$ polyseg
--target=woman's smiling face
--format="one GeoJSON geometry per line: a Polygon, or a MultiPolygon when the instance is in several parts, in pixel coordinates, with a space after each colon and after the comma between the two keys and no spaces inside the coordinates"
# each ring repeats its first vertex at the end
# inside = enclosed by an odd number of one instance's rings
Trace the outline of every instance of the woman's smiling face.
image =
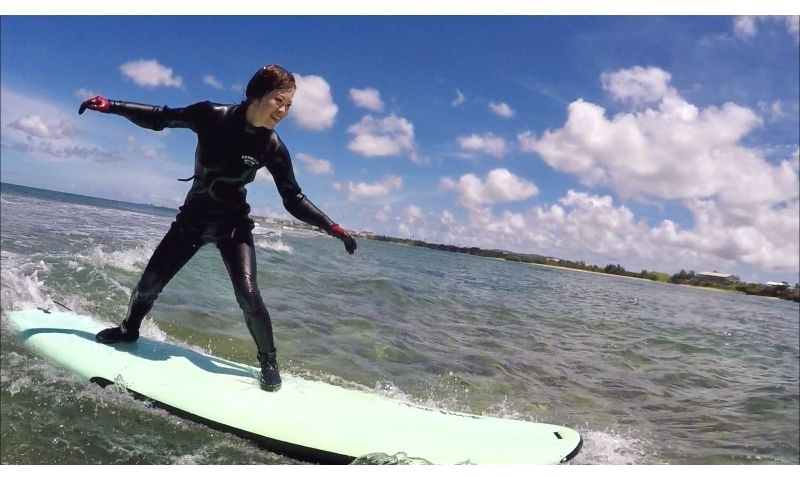
{"type": "Polygon", "coordinates": [[[284,119],[288,113],[295,93],[294,89],[289,90],[275,90],[255,101],[250,106],[252,111],[251,122],[254,126],[262,127],[270,129],[274,129],[280,121],[284,119]]]}

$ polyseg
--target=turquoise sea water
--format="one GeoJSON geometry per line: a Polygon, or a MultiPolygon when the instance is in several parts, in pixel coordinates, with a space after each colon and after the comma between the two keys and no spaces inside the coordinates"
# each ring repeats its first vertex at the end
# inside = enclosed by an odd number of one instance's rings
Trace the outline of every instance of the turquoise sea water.
{"type": "MultiPolygon", "coordinates": [[[[580,431],[586,444],[572,464],[751,464],[800,463],[799,304],[786,301],[537,266],[360,239],[357,255],[348,257],[339,241],[318,233],[261,223],[255,230],[260,290],[271,312],[282,367],[292,373],[442,409],[565,425],[580,431]]],[[[110,388],[100,390],[34,355],[18,343],[3,320],[0,353],[0,461],[4,464],[45,463],[200,463],[204,464],[297,463],[239,438],[172,415],[110,388]]],[[[175,211],[2,184],[1,232],[2,312],[32,307],[58,307],[55,302],[115,324],[123,317],[131,289],[157,243],[167,230],[175,211]]],[[[142,331],[150,337],[179,343],[253,365],[256,352],[215,246],[204,247],[164,290],[142,331]]]]}

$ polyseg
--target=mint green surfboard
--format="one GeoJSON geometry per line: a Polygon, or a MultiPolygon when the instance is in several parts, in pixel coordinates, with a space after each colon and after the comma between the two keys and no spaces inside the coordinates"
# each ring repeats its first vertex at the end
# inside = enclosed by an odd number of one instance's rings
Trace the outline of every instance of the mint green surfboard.
{"type": "Polygon", "coordinates": [[[257,384],[258,369],[145,337],[133,343],[106,345],[95,342],[94,335],[107,326],[93,318],[70,312],[47,312],[37,309],[11,312],[7,318],[23,343],[37,353],[90,381],[101,385],[114,384],[181,416],[257,441],[270,450],[307,461],[325,463],[348,463],[360,457],[375,455],[403,455],[437,464],[554,464],[566,462],[577,454],[582,444],[581,436],[575,431],[561,426],[443,411],[394,400],[374,394],[301,378],[282,372],[283,385],[280,391],[272,393],[261,390],[257,384]]]}

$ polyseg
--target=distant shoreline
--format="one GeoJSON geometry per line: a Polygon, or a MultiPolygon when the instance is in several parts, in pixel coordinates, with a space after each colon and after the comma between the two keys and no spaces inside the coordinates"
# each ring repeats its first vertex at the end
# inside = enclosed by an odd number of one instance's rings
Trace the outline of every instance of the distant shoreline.
{"type": "MultiPolygon", "coordinates": [[[[530,265],[555,269],[560,270],[564,270],[582,273],[594,274],[604,276],[611,276],[635,280],[650,282],[663,283],[671,285],[675,285],[697,289],[702,289],[717,292],[740,293],[735,290],[724,289],[683,284],[677,284],[644,278],[624,275],[619,275],[580,269],[532,262],[521,262],[527,265],[530,265]]],[[[495,260],[504,261],[509,261],[502,258],[498,258],[495,260]]],[[[770,298],[781,299],[775,297],[765,297],[770,298]]]]}
{"type": "MultiPolygon", "coordinates": [[[[556,269],[561,270],[565,270],[583,273],[593,274],[605,276],[614,276],[628,279],[639,280],[650,282],[657,281],[645,278],[622,275],[611,274],[607,273],[581,269],[561,266],[555,265],[545,264],[533,262],[521,262],[530,265],[556,269]]],[[[504,259],[498,259],[500,260],[509,261],[504,259]]]]}
{"type": "Polygon", "coordinates": [[[800,287],[790,288],[778,288],[767,285],[741,282],[735,282],[723,284],[715,283],[709,281],[701,282],[696,279],[693,271],[687,274],[684,270],[677,274],[671,275],[661,272],[643,270],[639,273],[628,271],[621,266],[609,264],[604,268],[579,262],[563,261],[576,266],[558,265],[561,259],[533,254],[524,254],[511,252],[503,250],[487,250],[476,247],[464,247],[442,244],[433,244],[418,240],[353,233],[358,237],[406,246],[420,247],[440,251],[465,254],[498,260],[516,262],[563,270],[568,270],[594,274],[665,283],[715,291],[742,293],[749,295],[781,299],[789,301],[800,302],[800,287]]]}

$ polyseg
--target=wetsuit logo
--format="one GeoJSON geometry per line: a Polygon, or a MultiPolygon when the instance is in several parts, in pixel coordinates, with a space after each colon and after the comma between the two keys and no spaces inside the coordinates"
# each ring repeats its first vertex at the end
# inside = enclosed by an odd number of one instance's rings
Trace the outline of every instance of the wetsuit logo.
{"type": "Polygon", "coordinates": [[[244,164],[250,167],[254,166],[258,164],[257,160],[251,156],[247,155],[243,155],[241,158],[244,164]]]}

